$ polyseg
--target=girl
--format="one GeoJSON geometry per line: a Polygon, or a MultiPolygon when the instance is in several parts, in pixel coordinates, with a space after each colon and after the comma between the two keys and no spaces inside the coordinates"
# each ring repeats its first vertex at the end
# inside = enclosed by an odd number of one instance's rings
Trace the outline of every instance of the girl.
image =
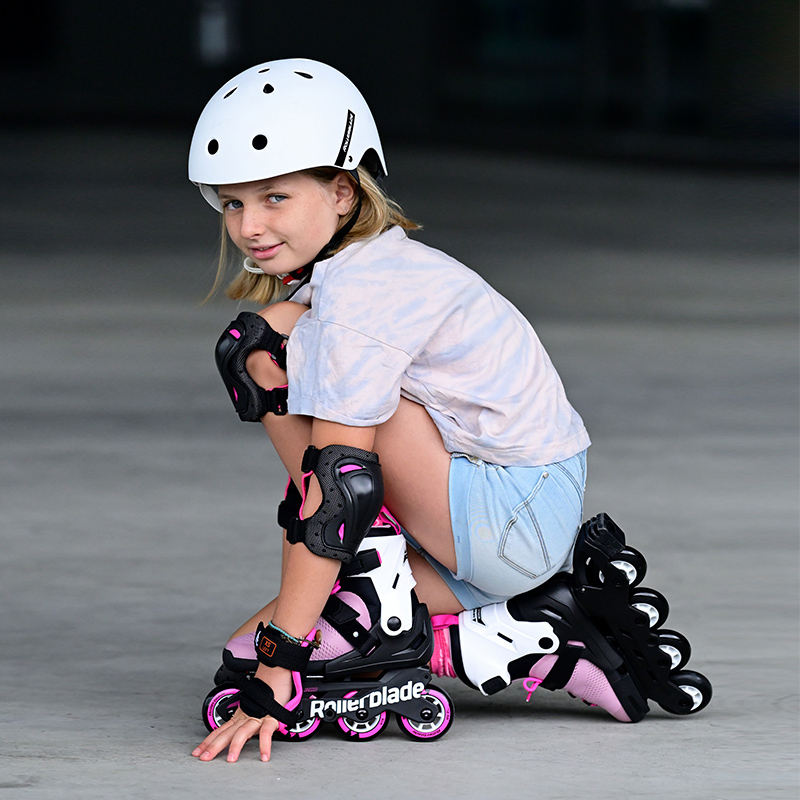
{"type": "MultiPolygon", "coordinates": [[[[208,761],[227,748],[229,761],[236,761],[245,742],[258,734],[262,759],[267,761],[283,709],[297,704],[300,688],[292,679],[293,659],[308,660],[308,632],[314,630],[344,561],[350,560],[384,504],[399,522],[411,546],[408,556],[419,599],[433,615],[450,615],[504,601],[535,588],[568,566],[581,520],[589,438],[535,332],[519,312],[466,266],[406,236],[417,227],[384,193],[379,182],[387,173],[377,129],[364,99],[348,79],[323,63],[286,59],[252,67],[222,87],[201,114],[190,149],[189,176],[221,216],[229,238],[244,256],[243,269],[227,290],[230,297],[267,306],[257,315],[242,314],[219,342],[216,359],[241,419],[261,421],[295,487],[303,490],[302,510],[294,515],[299,532],[285,544],[280,594],[235,633],[227,648],[255,658],[253,632],[260,664],[233,718],[205,739],[192,755],[208,761]],[[333,471],[324,465],[326,454],[348,459],[348,470],[333,471]]],[[[636,718],[617,698],[602,671],[581,658],[565,687],[598,703],[622,721],[636,718]]],[[[438,626],[434,664],[439,674],[454,675],[449,636],[453,615],[438,626]]]]}

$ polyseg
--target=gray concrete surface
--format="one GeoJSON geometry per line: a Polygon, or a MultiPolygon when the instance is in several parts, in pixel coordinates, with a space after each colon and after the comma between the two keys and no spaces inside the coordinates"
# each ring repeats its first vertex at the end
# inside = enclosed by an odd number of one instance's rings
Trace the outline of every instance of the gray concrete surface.
{"type": "Polygon", "coordinates": [[[527,706],[521,685],[487,699],[452,681],[441,682],[454,696],[458,714],[449,735],[437,743],[410,743],[394,727],[369,745],[344,742],[329,731],[302,745],[277,745],[271,764],[261,764],[252,746],[237,765],[197,763],[188,754],[205,733],[197,715],[228,633],[277,589],[279,541],[273,514],[284,478],[267,441],[233,416],[212,363],[212,344],[237,308],[221,301],[199,306],[214,268],[215,216],[183,178],[186,137],[163,134],[34,133],[0,132],[3,224],[0,236],[2,491],[2,686],[0,787],[7,798],[260,797],[393,798],[790,798],[798,791],[798,433],[796,181],[777,175],[709,173],[453,153],[389,151],[393,192],[427,227],[421,238],[464,259],[510,296],[534,322],[593,436],[586,512],[609,511],[651,563],[646,584],[667,594],[672,610],[668,625],[685,633],[693,644],[691,667],[708,675],[715,688],[714,702],[700,715],[680,719],[655,708],[641,724],[625,726],[559,693],[538,692],[527,706]]]}

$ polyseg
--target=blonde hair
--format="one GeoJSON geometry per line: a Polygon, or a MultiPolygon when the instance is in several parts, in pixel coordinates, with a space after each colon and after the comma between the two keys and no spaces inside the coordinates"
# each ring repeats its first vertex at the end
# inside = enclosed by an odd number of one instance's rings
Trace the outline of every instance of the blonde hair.
{"type": "MultiPolygon", "coordinates": [[[[368,171],[364,167],[358,166],[359,184],[346,172],[361,200],[361,207],[357,219],[340,244],[331,251],[328,256],[335,254],[354,242],[364,240],[379,234],[394,226],[398,226],[407,231],[420,229],[420,225],[406,217],[400,205],[387,196],[368,171]]],[[[263,306],[275,302],[289,291],[278,276],[250,273],[239,266],[238,272],[225,289],[225,294],[233,300],[247,300],[263,306]]],[[[206,300],[214,296],[225,281],[228,270],[229,255],[228,240],[223,211],[221,215],[221,244],[216,278],[206,300]]],[[[303,173],[323,184],[331,182],[343,171],[334,167],[322,167],[302,171],[303,173]]],[[[355,202],[351,211],[340,219],[339,230],[345,225],[356,212],[359,205],[355,202]]]]}

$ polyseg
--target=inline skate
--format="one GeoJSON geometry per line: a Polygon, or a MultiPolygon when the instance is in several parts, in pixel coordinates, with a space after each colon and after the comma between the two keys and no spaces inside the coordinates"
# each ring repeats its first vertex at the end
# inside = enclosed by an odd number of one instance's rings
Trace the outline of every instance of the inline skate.
{"type": "MultiPolygon", "coordinates": [[[[428,665],[433,649],[433,635],[427,607],[417,601],[406,551],[406,543],[397,523],[384,508],[352,561],[342,565],[337,582],[317,624],[321,646],[312,653],[303,681],[303,693],[297,711],[297,721],[276,739],[305,740],[317,732],[322,722],[331,722],[346,739],[371,740],[385,729],[393,712],[403,733],[415,740],[433,740],[442,737],[452,725],[454,709],[447,693],[431,684],[432,675],[428,665]]],[[[216,729],[231,717],[239,703],[237,698],[241,677],[253,674],[257,667],[253,633],[230,640],[223,652],[223,663],[215,677],[215,686],[203,702],[202,718],[209,731],[216,729]]]]}
{"type": "Polygon", "coordinates": [[[536,688],[562,689],[592,705],[600,706],[620,721],[637,722],[649,711],[648,700],[653,700],[670,713],[682,715],[700,712],[712,698],[712,686],[704,675],[684,669],[692,652],[688,640],[680,633],[662,628],[670,610],[667,601],[658,591],[639,587],[647,569],[643,555],[625,544],[624,534],[608,515],[602,513],[582,525],[575,546],[572,573],[560,573],[544,585],[504,602],[433,618],[436,647],[431,669],[439,676],[456,677],[488,696],[521,679],[529,698],[536,688]]]}

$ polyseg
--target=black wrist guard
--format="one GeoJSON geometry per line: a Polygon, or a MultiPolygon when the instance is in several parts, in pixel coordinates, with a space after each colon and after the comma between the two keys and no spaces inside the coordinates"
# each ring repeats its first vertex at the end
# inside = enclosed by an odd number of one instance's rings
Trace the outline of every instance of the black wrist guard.
{"type": "Polygon", "coordinates": [[[260,663],[270,667],[281,667],[304,675],[313,649],[319,646],[318,641],[297,640],[281,631],[269,622],[266,626],[260,623],[256,632],[254,640],[256,655],[260,663]]]}
{"type": "Polygon", "coordinates": [[[254,676],[247,674],[241,676],[235,681],[240,691],[238,697],[240,709],[248,716],[259,719],[269,715],[288,727],[293,727],[298,717],[299,707],[291,711],[282,706],[275,700],[273,691],[270,686],[254,676]]]}

